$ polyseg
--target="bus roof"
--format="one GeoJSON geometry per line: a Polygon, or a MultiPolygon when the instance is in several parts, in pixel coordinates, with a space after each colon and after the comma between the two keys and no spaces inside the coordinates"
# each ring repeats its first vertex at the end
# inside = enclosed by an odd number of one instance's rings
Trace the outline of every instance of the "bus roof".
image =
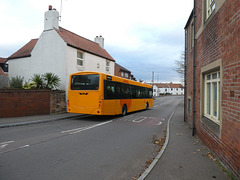
{"type": "Polygon", "coordinates": [[[116,80],[124,83],[124,82],[129,84],[141,86],[149,88],[152,88],[152,86],[148,84],[146,84],[132,80],[128,79],[113,75],[100,72],[90,71],[83,71],[79,72],[71,74],[71,76],[74,75],[82,75],[93,74],[97,74],[101,75],[110,76],[114,78],[116,80]]]}

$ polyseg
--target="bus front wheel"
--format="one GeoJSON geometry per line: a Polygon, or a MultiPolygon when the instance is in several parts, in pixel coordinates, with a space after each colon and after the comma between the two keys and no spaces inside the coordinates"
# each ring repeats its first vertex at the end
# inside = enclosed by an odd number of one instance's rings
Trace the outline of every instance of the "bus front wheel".
{"type": "Polygon", "coordinates": [[[125,105],[123,105],[122,110],[122,116],[125,116],[127,113],[127,106],[125,105]]]}

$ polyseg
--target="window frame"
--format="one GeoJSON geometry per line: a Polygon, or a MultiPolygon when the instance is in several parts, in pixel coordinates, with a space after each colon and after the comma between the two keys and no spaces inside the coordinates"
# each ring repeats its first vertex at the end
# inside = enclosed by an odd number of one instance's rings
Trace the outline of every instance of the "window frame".
{"type": "Polygon", "coordinates": [[[109,72],[110,70],[110,61],[108,60],[106,60],[106,71],[109,72]]]}
{"type": "Polygon", "coordinates": [[[83,67],[84,65],[84,53],[81,51],[77,51],[77,66],[83,67]],[[82,57],[78,57],[79,53],[81,53],[82,57]],[[82,65],[78,63],[79,61],[82,62],[82,65]]]}
{"type": "Polygon", "coordinates": [[[204,74],[204,108],[203,115],[217,124],[220,125],[220,112],[221,92],[221,77],[220,70],[215,70],[217,71],[214,71],[204,74]],[[213,77],[216,73],[217,74],[217,78],[213,77]],[[216,88],[216,91],[214,91],[214,88],[216,88]]]}
{"type": "Polygon", "coordinates": [[[213,13],[216,8],[216,0],[205,0],[205,20],[209,20],[208,19],[213,13]]]}

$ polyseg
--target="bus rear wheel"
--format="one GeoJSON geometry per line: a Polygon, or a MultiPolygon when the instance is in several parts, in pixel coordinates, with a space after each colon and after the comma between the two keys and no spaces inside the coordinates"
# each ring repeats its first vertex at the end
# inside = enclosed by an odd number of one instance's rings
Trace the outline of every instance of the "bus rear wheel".
{"type": "Polygon", "coordinates": [[[146,110],[150,109],[149,108],[149,105],[147,101],[146,106],[146,110]]]}
{"type": "Polygon", "coordinates": [[[127,106],[125,105],[123,105],[122,110],[122,116],[125,116],[127,113],[127,106]]]}

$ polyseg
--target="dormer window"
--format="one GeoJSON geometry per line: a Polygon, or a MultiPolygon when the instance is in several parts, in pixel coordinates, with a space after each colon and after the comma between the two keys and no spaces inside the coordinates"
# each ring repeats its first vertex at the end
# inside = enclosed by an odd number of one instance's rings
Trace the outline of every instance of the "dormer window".
{"type": "Polygon", "coordinates": [[[83,66],[83,59],[84,61],[83,56],[83,52],[77,51],[77,65],[79,66],[83,66]]]}

